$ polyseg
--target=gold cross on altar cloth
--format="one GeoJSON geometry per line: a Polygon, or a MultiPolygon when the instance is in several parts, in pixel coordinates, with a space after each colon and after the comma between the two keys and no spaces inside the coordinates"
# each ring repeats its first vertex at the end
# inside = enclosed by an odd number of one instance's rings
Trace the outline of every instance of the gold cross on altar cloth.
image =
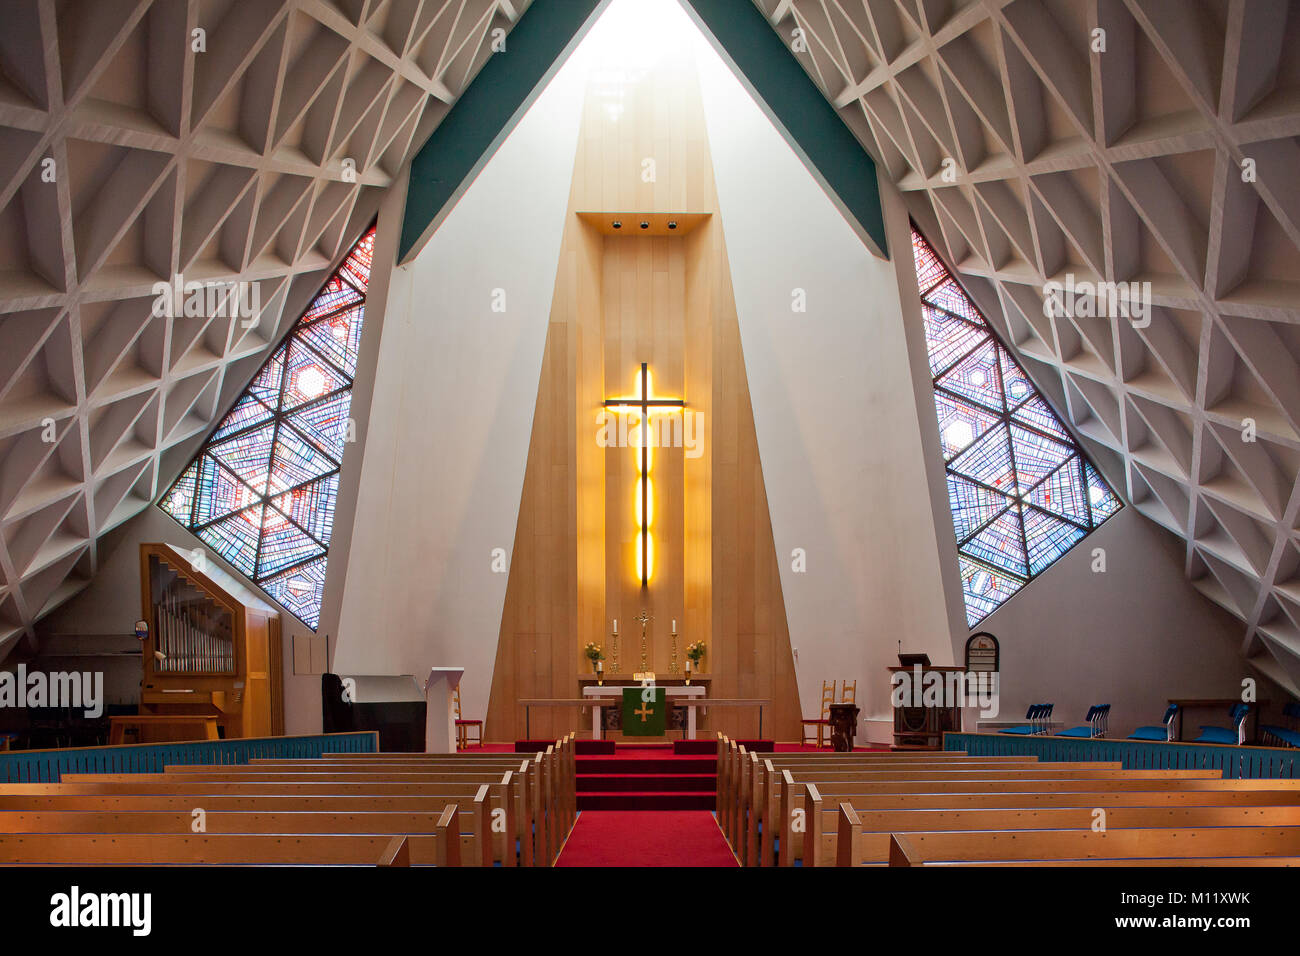
{"type": "Polygon", "coordinates": [[[654,712],[652,708],[647,708],[646,704],[643,702],[639,708],[632,712],[637,715],[643,723],[647,721],[649,716],[653,716],[654,712]]]}

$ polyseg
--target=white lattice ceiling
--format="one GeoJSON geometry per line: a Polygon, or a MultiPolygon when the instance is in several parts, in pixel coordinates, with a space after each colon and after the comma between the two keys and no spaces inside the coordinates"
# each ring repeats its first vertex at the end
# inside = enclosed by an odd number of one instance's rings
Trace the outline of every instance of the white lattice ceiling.
{"type": "Polygon", "coordinates": [[[183,463],[377,209],[379,197],[489,56],[493,30],[509,30],[531,0],[5,0],[0,38],[0,657],[34,635],[33,622],[82,588],[97,570],[99,538],[147,506],[183,463]],[[179,274],[191,280],[256,282],[262,311],[252,327],[230,318],[153,317],[153,284],[179,274]]]}
{"type": "Polygon", "coordinates": [[[1300,192],[1300,4],[1283,0],[757,0],[757,4],[858,138],[903,192],[913,216],[955,267],[1094,454],[1141,512],[1186,540],[1186,571],[1198,590],[1245,621],[1244,655],[1294,691],[1300,682],[1300,192]],[[1150,281],[1155,308],[1145,329],[1125,318],[1046,317],[1042,286],[1069,274],[1077,281],[1150,281]],[[1243,441],[1245,419],[1255,422],[1257,441],[1243,441]]]}

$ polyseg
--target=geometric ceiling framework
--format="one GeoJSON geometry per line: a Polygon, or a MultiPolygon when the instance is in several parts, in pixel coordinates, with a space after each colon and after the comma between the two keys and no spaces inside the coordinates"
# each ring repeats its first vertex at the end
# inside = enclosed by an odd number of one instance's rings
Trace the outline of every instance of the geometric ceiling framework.
{"type": "Polygon", "coordinates": [[[116,0],[58,5],[39,0],[6,0],[0,40],[0,526],[0,660],[20,643],[35,651],[34,622],[86,586],[100,565],[100,537],[143,510],[191,458],[196,444],[250,380],[375,214],[381,196],[530,5],[530,0],[116,0]],[[212,308],[195,315],[157,310],[154,283],[182,281],[256,287],[256,322],[212,308]]]}
{"type": "Polygon", "coordinates": [[[951,513],[957,538],[960,574],[969,626],[973,627],[1123,506],[1113,491],[1080,450],[1078,444],[922,236],[914,228],[912,238],[951,513]]]}
{"type": "Polygon", "coordinates": [[[860,141],[903,193],[909,212],[1053,405],[1066,413],[1090,455],[1118,483],[1138,511],[1185,539],[1185,572],[1199,591],[1246,622],[1243,655],[1294,693],[1300,691],[1300,189],[1300,61],[1300,5],[1294,2],[1079,0],[755,0],[771,24],[860,141]],[[1132,318],[1079,296],[1071,315],[1044,308],[1045,285],[1149,282],[1151,308],[1132,318]]]}
{"type": "Polygon", "coordinates": [[[158,505],[314,630],[318,624],[344,448],[349,438],[349,413],[368,284],[372,270],[375,229],[368,230],[206,442],[200,454],[162,498],[158,505]]]}

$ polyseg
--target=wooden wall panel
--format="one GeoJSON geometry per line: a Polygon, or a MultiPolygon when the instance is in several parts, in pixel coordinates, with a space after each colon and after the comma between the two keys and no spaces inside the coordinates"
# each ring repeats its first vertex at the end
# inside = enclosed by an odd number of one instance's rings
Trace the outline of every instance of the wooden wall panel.
{"type": "MultiPolygon", "coordinates": [[[[640,669],[640,630],[632,619],[644,607],[653,618],[646,662],[661,675],[669,674],[672,619],[679,621],[678,667],[683,668],[686,642],[703,638],[715,697],[770,697],[765,733],[783,740],[797,739],[800,711],[789,638],[701,102],[692,61],[685,55],[664,62],[612,93],[608,82],[589,83],[542,369],[487,721],[488,740],[511,740],[524,733],[521,697],[575,697],[578,673],[589,670],[580,648],[589,640],[609,646],[610,619],[620,620],[620,664],[624,673],[640,669]],[[682,447],[653,448],[655,572],[646,591],[635,577],[635,451],[628,447],[601,449],[596,442],[596,417],[605,398],[636,394],[639,365],[648,361],[655,395],[685,398],[689,412],[702,415],[702,456],[688,459],[682,447]],[[707,218],[687,233],[662,236],[638,235],[635,213],[701,213],[707,218]],[[623,230],[603,236],[577,217],[580,212],[626,213],[623,230]],[[645,159],[654,160],[654,177],[644,177],[645,159]]],[[[534,711],[532,735],[553,737],[584,725],[575,711],[534,711]]],[[[719,708],[706,719],[709,727],[746,736],[756,731],[753,713],[719,708]]]]}

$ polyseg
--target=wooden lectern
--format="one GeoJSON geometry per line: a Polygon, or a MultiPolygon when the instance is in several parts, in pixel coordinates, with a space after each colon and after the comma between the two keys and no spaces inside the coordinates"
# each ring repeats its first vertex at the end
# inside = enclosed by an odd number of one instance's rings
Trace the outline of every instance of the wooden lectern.
{"type": "Polygon", "coordinates": [[[427,719],[425,739],[425,750],[429,753],[455,753],[457,749],[454,700],[453,695],[464,673],[464,667],[434,667],[430,670],[425,689],[427,709],[427,719]]]}
{"type": "MultiPolygon", "coordinates": [[[[945,694],[942,703],[895,706],[892,751],[917,750],[941,750],[944,731],[955,732],[961,730],[960,698],[947,699],[945,694]]],[[[927,654],[905,654],[899,653],[899,666],[888,668],[891,684],[891,700],[896,673],[905,673],[919,695],[928,681],[939,680],[945,687],[948,673],[964,673],[965,667],[932,666],[927,654]],[[936,677],[927,678],[931,673],[936,677]]]]}

